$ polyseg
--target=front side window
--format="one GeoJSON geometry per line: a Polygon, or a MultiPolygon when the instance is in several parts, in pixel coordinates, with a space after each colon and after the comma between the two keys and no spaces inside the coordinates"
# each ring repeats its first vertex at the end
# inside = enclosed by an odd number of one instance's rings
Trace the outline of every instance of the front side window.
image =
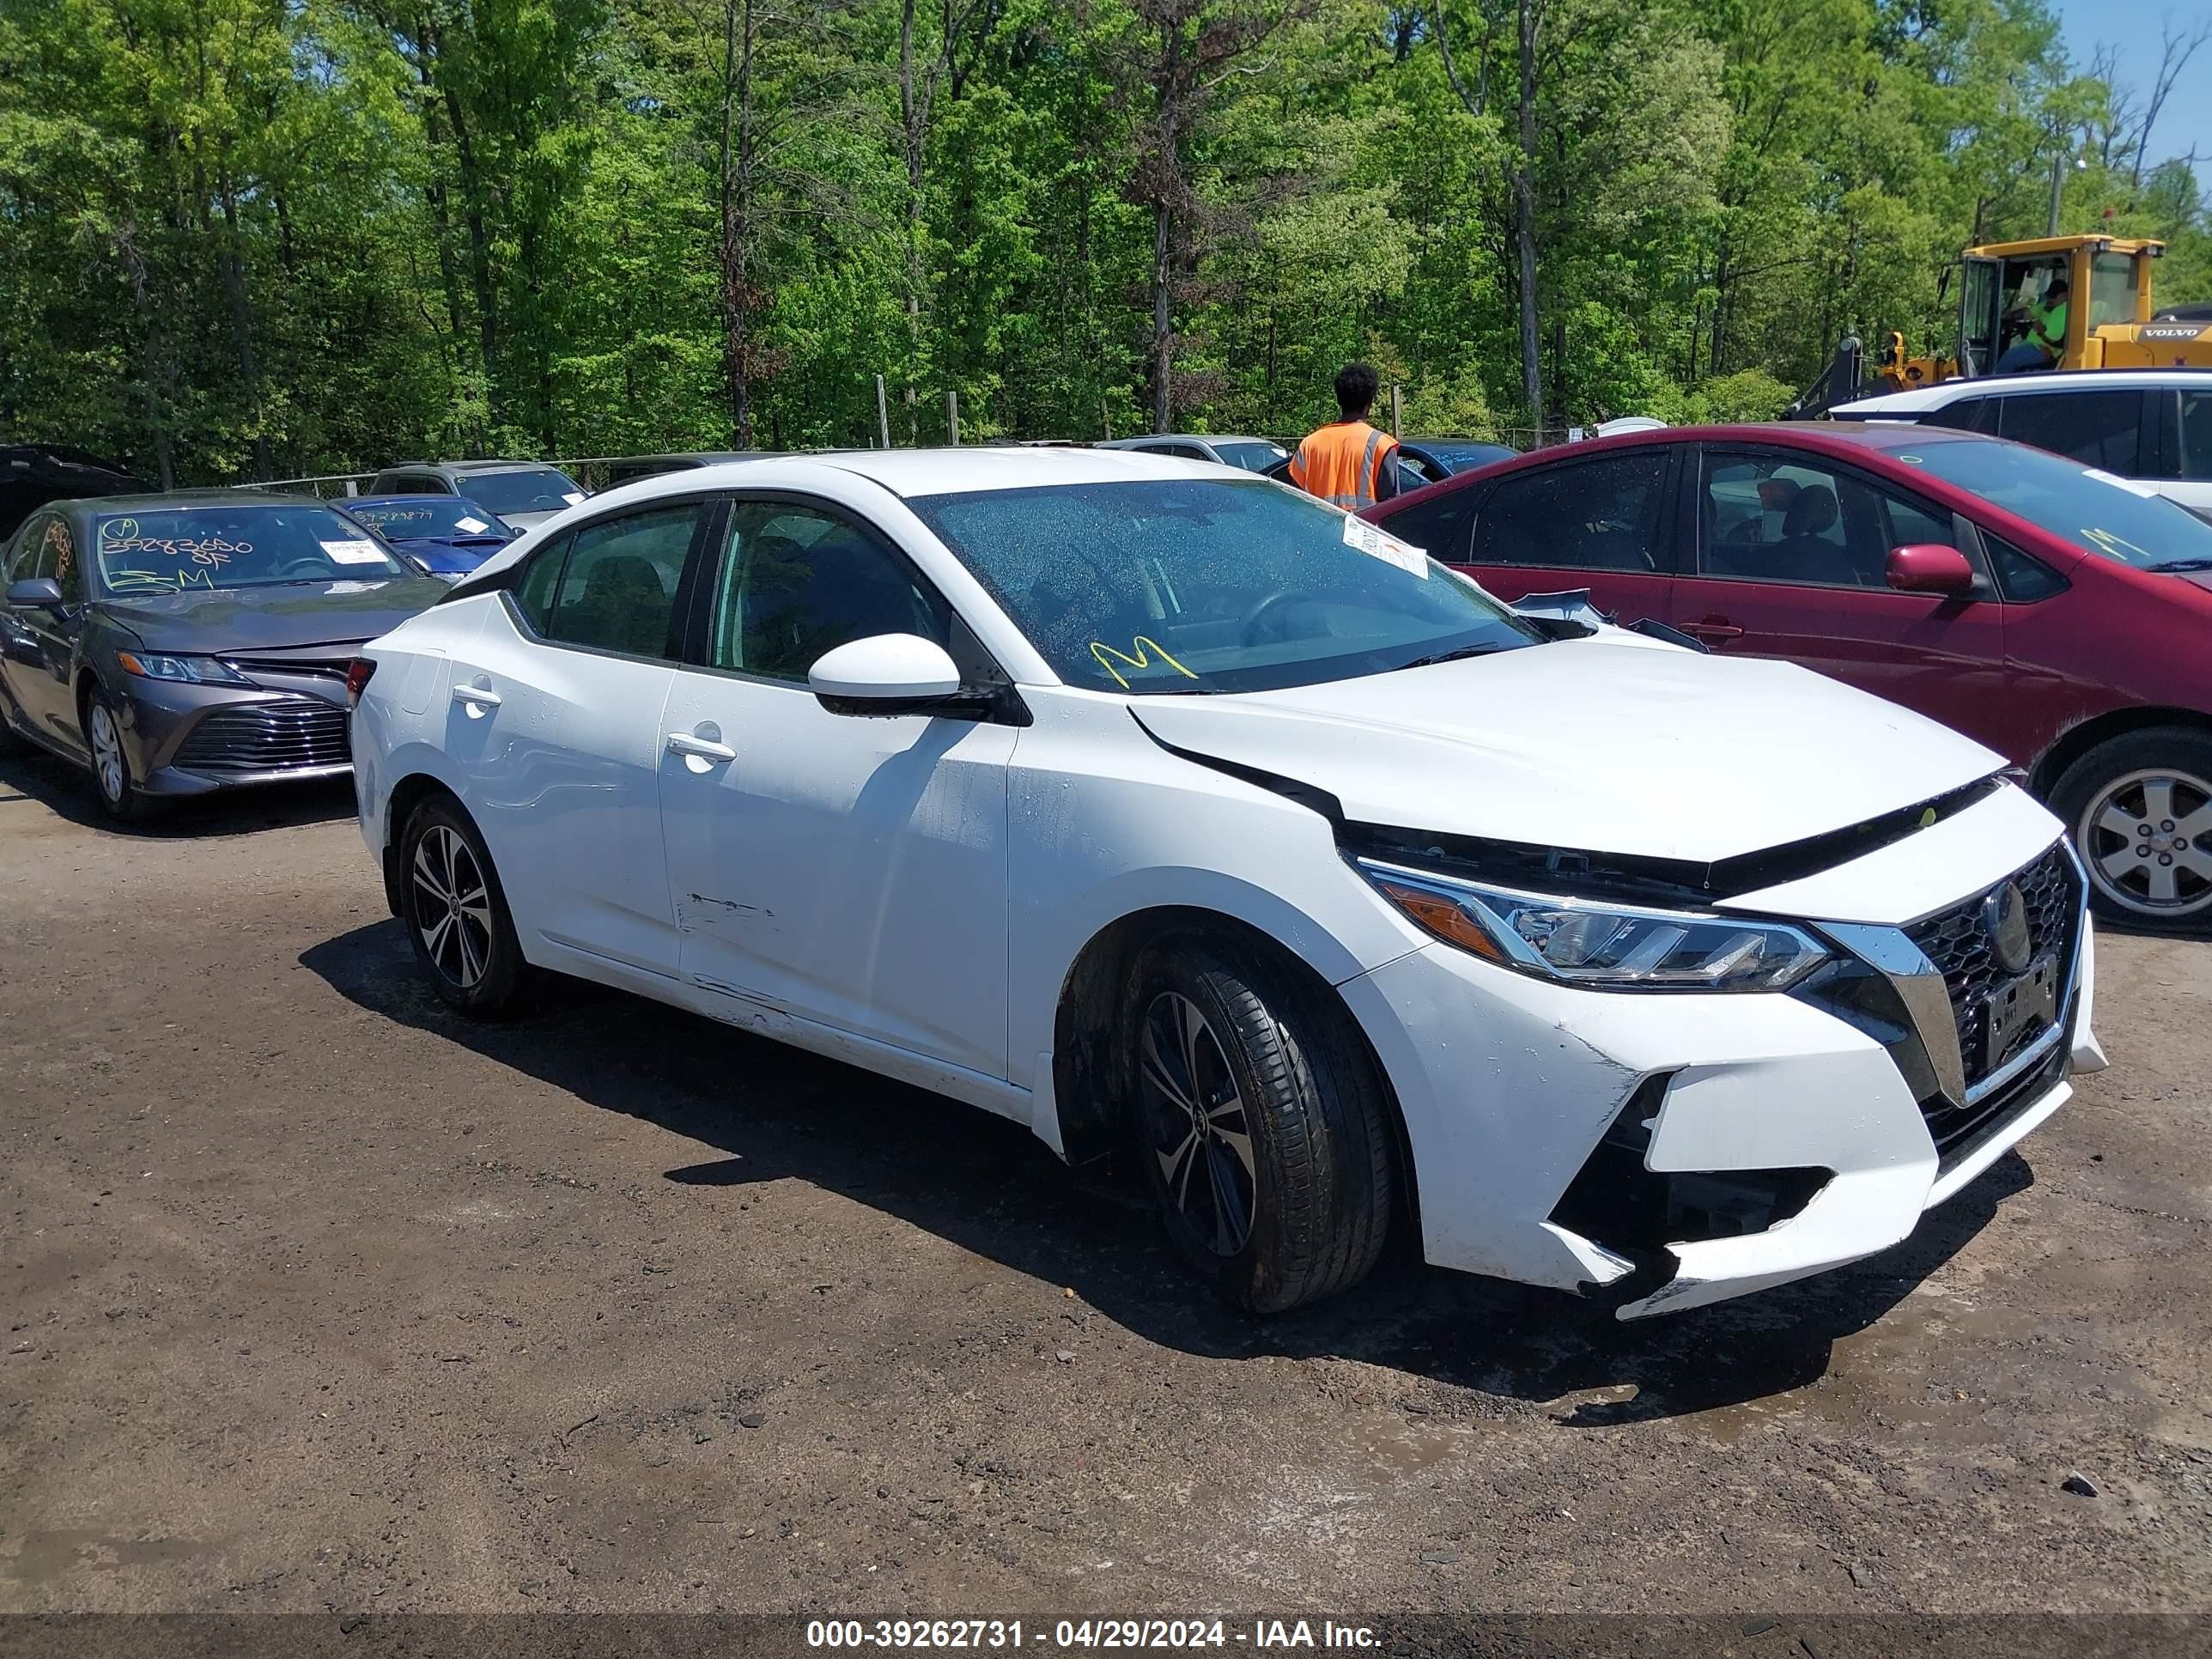
{"type": "Polygon", "coordinates": [[[2000,435],[2126,477],[2139,476],[2139,437],[2142,423],[2142,395],[2134,390],[2048,392],[2008,396],[2003,399],[2000,435]]]}
{"type": "Polygon", "coordinates": [[[578,486],[564,474],[551,467],[530,467],[468,475],[462,492],[497,513],[556,512],[585,499],[578,486]]]}
{"type": "Polygon", "coordinates": [[[1668,565],[1662,541],[1661,513],[1668,461],[1668,451],[1655,446],[1617,455],[1510,474],[1494,487],[1474,527],[1471,562],[1492,564],[1643,574],[1660,572],[1668,565]]]}
{"type": "Polygon", "coordinates": [[[1984,440],[1955,438],[1898,453],[1895,459],[1925,471],[2089,551],[2139,568],[2212,568],[2212,526],[2146,487],[2033,448],[1984,440]]]}
{"type": "Polygon", "coordinates": [[[1481,654],[1536,643],[1538,634],[1469,583],[1393,538],[1304,495],[1260,479],[1213,477],[1022,489],[918,498],[909,504],[982,583],[1066,684],[1142,695],[1257,690],[1338,680],[1401,668],[1440,655],[1481,654]]]}
{"type": "Polygon", "coordinates": [[[856,640],[891,633],[915,635],[950,646],[950,615],[941,599],[922,586],[902,560],[842,517],[810,506],[781,502],[740,501],[732,511],[728,549],[721,567],[709,645],[709,661],[713,667],[804,684],[813,664],[829,650],[856,640]]]}
{"type": "Polygon", "coordinates": [[[1711,453],[1703,459],[1700,494],[1702,574],[1755,580],[1845,586],[1879,586],[1886,582],[1887,543],[1877,529],[1872,494],[1856,479],[1797,453],[1740,454],[1711,453]]]}
{"type": "Polygon", "coordinates": [[[1222,462],[1254,472],[1261,472],[1287,459],[1287,453],[1280,445],[1259,440],[1231,442],[1215,442],[1212,447],[1222,462]]]}
{"type": "Polygon", "coordinates": [[[1443,562],[1457,563],[1468,562],[1468,529],[1480,489],[1461,489],[1432,493],[1412,502],[1403,509],[1389,514],[1383,522],[1389,532],[1443,562]]]}
{"type": "Polygon", "coordinates": [[[319,505],[241,505],[100,514],[93,518],[94,558],[104,586],[118,595],[173,593],[186,588],[228,588],[352,580],[380,580],[409,574],[408,568],[362,527],[329,507],[319,505]]]}
{"type": "MultiPolygon", "coordinates": [[[[574,534],[542,634],[550,641],[635,656],[659,658],[671,655],[670,638],[678,586],[703,504],[693,501],[582,526],[574,534]]],[[[525,579],[526,589],[536,574],[535,566],[525,579]]],[[[530,602],[520,599],[526,615],[530,602]]]]}

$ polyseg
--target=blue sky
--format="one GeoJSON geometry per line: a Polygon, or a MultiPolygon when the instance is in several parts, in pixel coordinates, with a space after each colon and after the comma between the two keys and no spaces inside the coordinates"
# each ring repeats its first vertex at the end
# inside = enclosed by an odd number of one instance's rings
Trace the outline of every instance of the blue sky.
{"type": "MultiPolygon", "coordinates": [[[[2122,79],[2134,84],[2139,96],[2147,91],[2157,67],[2161,21],[2169,19],[2181,30],[2188,30],[2205,18],[2212,0],[2053,0],[2069,55],[2077,67],[2085,67],[2100,41],[2119,48],[2122,79]]],[[[2212,45],[2200,50],[2169,97],[2151,136],[2152,161],[2186,153],[2193,143],[2200,159],[2198,178],[2212,174],[2212,97],[2205,93],[2212,84],[2212,45]]]]}

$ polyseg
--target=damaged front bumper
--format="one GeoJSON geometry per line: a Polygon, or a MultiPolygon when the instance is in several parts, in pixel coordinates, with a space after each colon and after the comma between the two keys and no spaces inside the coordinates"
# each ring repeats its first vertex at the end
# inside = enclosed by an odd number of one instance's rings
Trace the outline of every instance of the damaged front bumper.
{"type": "MultiPolygon", "coordinates": [[[[1607,1303],[1624,1319],[1717,1302],[1857,1261],[1902,1241],[1925,1211],[1960,1190],[2069,1098],[2069,1074],[2105,1064],[2091,1029],[2094,954],[2078,864],[2063,842],[2025,843],[2057,828],[2023,799],[1991,806],[1968,899],[1940,906],[1921,880],[1870,900],[1865,870],[1841,866],[1832,881],[1800,884],[1792,911],[1742,899],[1742,908],[1813,922],[1839,948],[1837,970],[1793,993],[1723,995],[1595,993],[1515,975],[1442,944],[1428,946],[1343,987],[1396,1085],[1413,1157],[1425,1252],[1431,1263],[1581,1292],[1607,1303]],[[1989,1009],[2014,984],[1971,951],[1975,905],[2010,882],[2029,884],[2045,908],[2037,942],[2053,951],[2054,1006],[2016,1033],[1989,1009]]],[[[1947,858],[1917,872],[1943,888],[1947,858]]]]}

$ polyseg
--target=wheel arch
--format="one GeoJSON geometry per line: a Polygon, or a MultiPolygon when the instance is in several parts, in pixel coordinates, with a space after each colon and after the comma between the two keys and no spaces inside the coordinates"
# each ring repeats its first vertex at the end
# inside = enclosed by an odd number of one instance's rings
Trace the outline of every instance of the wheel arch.
{"type": "Polygon", "coordinates": [[[2039,799],[2049,801],[2063,775],[2073,765],[2100,746],[2117,738],[2160,726],[2179,727],[2212,738],[2212,715],[2183,707],[2142,705],[2112,711],[2085,720],[2064,731],[2036,763],[2031,772],[2031,789],[2039,799]]]}
{"type": "Polygon", "coordinates": [[[1116,1076],[1113,1017],[1098,1011],[1117,1009],[1123,988],[1142,952],[1163,940],[1183,934],[1213,940],[1257,957],[1291,977],[1302,993],[1339,1014],[1347,1032],[1362,1046],[1366,1061],[1383,1094],[1403,1219],[1413,1237],[1420,1237],[1418,1175],[1403,1114],[1387,1067],[1354,1011],[1324,973],[1291,947],[1251,923],[1222,911],[1187,904],[1156,905],[1126,914],[1100,927],[1083,945],[1064,976],[1054,1008],[1052,1083],[1061,1153],[1073,1164],[1107,1156],[1116,1144],[1118,1091],[1127,1081],[1116,1076]]]}
{"type": "Polygon", "coordinates": [[[398,781],[386,798],[384,814],[385,838],[378,856],[387,905],[393,917],[404,916],[404,880],[399,866],[399,849],[408,822],[425,800],[441,797],[473,825],[476,822],[459,796],[445,781],[428,772],[413,772],[398,781]]]}

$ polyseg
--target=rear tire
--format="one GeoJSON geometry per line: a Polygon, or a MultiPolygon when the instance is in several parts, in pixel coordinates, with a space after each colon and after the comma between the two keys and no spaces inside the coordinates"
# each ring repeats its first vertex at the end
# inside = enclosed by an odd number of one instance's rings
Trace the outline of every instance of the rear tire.
{"type": "Polygon", "coordinates": [[[2166,726],[2132,732],[2104,743],[2068,768],[2051,793],[2051,810],[2063,820],[2088,873],[2092,902],[2100,915],[2140,928],[2165,932],[2200,932],[2212,927],[2212,736],[2185,727],[2166,726]]]}
{"type": "Polygon", "coordinates": [[[469,1017],[491,1021],[512,1014],[522,1006],[528,975],[510,912],[489,855],[475,825],[449,800],[434,797],[419,805],[404,826],[399,849],[404,920],[418,963],[443,1001],[469,1017]]]}
{"type": "Polygon", "coordinates": [[[104,692],[95,687],[86,691],[82,707],[84,735],[90,756],[94,798],[104,816],[118,823],[138,823],[149,816],[149,800],[131,778],[129,757],[121,739],[121,724],[113,706],[104,692]]]}
{"type": "Polygon", "coordinates": [[[1389,1237],[1394,1206],[1393,1144],[1384,1083],[1348,1014],[1325,993],[1251,950],[1214,940],[1185,937],[1147,950],[1132,974],[1121,1009],[1122,1077],[1140,1158],[1173,1241],[1186,1259],[1227,1301],[1256,1314],[1277,1313],[1346,1291],[1372,1270],[1389,1237]]]}

